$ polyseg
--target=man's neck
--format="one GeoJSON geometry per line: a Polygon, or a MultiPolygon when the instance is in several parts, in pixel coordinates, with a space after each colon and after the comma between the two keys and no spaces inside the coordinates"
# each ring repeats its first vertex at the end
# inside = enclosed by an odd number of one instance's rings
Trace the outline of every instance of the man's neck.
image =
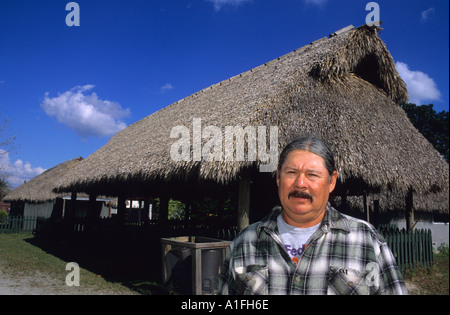
{"type": "Polygon", "coordinates": [[[308,217],[304,215],[300,215],[293,217],[288,216],[286,211],[282,210],[282,217],[285,222],[290,225],[295,227],[302,228],[308,228],[314,226],[318,224],[322,221],[326,211],[326,206],[318,215],[312,218],[308,218],[308,217]]]}

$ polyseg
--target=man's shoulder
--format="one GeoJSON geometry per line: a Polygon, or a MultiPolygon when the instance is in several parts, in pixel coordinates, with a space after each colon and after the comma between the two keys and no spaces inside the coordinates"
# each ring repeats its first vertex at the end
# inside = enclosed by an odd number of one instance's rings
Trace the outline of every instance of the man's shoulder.
{"type": "Polygon", "coordinates": [[[357,218],[343,213],[340,214],[347,220],[348,226],[350,230],[355,230],[366,229],[372,231],[376,231],[376,230],[373,225],[366,221],[362,219],[357,218]]]}
{"type": "Polygon", "coordinates": [[[273,208],[269,214],[261,220],[253,223],[248,226],[239,233],[234,240],[234,243],[252,242],[259,238],[262,230],[267,229],[274,230],[276,227],[277,216],[281,213],[281,207],[278,206],[273,208]]]}
{"type": "Polygon", "coordinates": [[[383,238],[378,232],[376,228],[370,223],[362,219],[357,218],[341,212],[339,212],[343,219],[345,220],[348,227],[350,233],[363,232],[371,234],[372,237],[376,240],[381,243],[385,242],[383,238]]]}

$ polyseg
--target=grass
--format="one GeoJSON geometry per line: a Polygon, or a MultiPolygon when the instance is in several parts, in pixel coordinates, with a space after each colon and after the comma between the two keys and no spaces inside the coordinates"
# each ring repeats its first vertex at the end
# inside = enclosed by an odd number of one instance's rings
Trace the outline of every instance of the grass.
{"type": "Polygon", "coordinates": [[[408,292],[412,295],[449,295],[449,251],[448,246],[440,248],[439,253],[434,254],[434,263],[432,267],[420,267],[413,269],[406,270],[404,277],[406,281],[412,284],[413,288],[408,292]]]}
{"type": "MultiPolygon", "coordinates": [[[[0,234],[0,268],[2,268],[3,273],[9,276],[18,278],[26,276],[32,276],[36,274],[49,276],[53,279],[57,279],[56,284],[64,289],[66,277],[72,270],[66,270],[66,266],[69,261],[60,258],[49,253],[45,250],[37,246],[33,245],[34,236],[30,233],[22,234],[0,234]]],[[[76,291],[77,293],[84,292],[88,294],[99,292],[126,294],[136,293],[119,282],[112,282],[105,279],[100,275],[86,269],[80,264],[80,289],[76,291]]],[[[32,284],[40,286],[35,280],[32,284]]],[[[46,284],[42,283],[43,287],[46,284]]]]}
{"type": "Polygon", "coordinates": [[[12,269],[19,270],[26,273],[34,269],[38,269],[43,271],[56,272],[61,268],[65,271],[65,262],[62,261],[53,256],[47,254],[42,250],[24,241],[34,235],[26,233],[24,234],[2,234],[0,237],[0,254],[2,258],[7,263],[3,267],[7,269],[12,269]]]}
{"type": "MultiPolygon", "coordinates": [[[[89,295],[98,292],[106,292],[110,294],[163,294],[167,293],[156,282],[146,279],[140,279],[136,277],[126,278],[114,278],[110,274],[116,274],[118,270],[111,267],[110,271],[107,267],[111,265],[111,257],[102,253],[94,253],[81,246],[75,247],[50,241],[39,240],[30,234],[0,234],[0,266],[4,273],[18,277],[37,273],[49,275],[53,278],[60,279],[61,287],[65,287],[65,279],[69,272],[65,270],[67,262],[78,261],[80,266],[80,287],[86,288],[89,295]]],[[[449,252],[448,247],[441,249],[439,253],[434,255],[434,263],[433,267],[410,269],[405,272],[405,280],[412,285],[410,295],[449,295],[449,252]]]]}

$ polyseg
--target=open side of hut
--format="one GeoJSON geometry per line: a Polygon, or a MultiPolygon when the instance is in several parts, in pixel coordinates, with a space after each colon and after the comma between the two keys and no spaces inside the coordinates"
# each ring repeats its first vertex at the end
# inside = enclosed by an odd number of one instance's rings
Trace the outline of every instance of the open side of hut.
{"type": "Polygon", "coordinates": [[[104,146],[73,168],[55,187],[57,192],[84,192],[97,195],[132,196],[172,196],[186,200],[198,197],[200,193],[223,194],[239,190],[238,207],[241,227],[269,212],[272,205],[278,202],[273,174],[259,172],[259,167],[267,164],[267,155],[270,151],[278,153],[294,137],[307,133],[317,134],[327,142],[335,153],[340,182],[335,194],[342,195],[363,195],[373,191],[389,191],[412,201],[413,193],[423,194],[448,189],[448,164],[422,135],[412,125],[398,103],[407,100],[406,86],[396,70],[394,60],[380,37],[378,28],[365,26],[357,28],[348,27],[258,67],[206,88],[140,120],[117,134],[104,146]],[[243,161],[236,158],[242,133],[245,145],[245,157],[243,161]],[[227,137],[227,130],[237,130],[234,137],[227,137]],[[271,142],[270,133],[275,129],[276,141],[271,142]],[[253,143],[261,136],[261,142],[253,143]],[[235,155],[230,159],[230,151],[235,155]],[[249,220],[250,207],[252,216],[249,220]]]}
{"type": "MultiPolygon", "coordinates": [[[[64,214],[64,210],[69,211],[69,207],[65,205],[70,199],[67,193],[55,193],[53,190],[57,182],[69,171],[81,162],[83,158],[79,157],[62,163],[44,172],[10,192],[3,200],[11,203],[11,215],[20,215],[25,217],[42,218],[61,218],[64,214]]],[[[75,216],[86,216],[88,207],[84,199],[88,199],[81,196],[78,206],[78,213],[72,214],[75,216]],[[84,207],[81,203],[85,203],[84,207]]],[[[102,204],[99,204],[98,209],[101,209],[102,204]]],[[[103,209],[104,213],[107,210],[103,209]]]]}

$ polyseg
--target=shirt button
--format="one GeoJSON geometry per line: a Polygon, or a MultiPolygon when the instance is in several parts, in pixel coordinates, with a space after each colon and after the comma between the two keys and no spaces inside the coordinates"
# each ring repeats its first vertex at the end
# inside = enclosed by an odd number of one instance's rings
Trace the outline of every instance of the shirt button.
{"type": "Polygon", "coordinates": [[[354,283],[351,281],[349,281],[348,284],[351,288],[352,287],[354,286],[354,283]]]}
{"type": "Polygon", "coordinates": [[[301,279],[300,275],[299,277],[298,275],[295,280],[298,284],[299,283],[301,279]]]}

